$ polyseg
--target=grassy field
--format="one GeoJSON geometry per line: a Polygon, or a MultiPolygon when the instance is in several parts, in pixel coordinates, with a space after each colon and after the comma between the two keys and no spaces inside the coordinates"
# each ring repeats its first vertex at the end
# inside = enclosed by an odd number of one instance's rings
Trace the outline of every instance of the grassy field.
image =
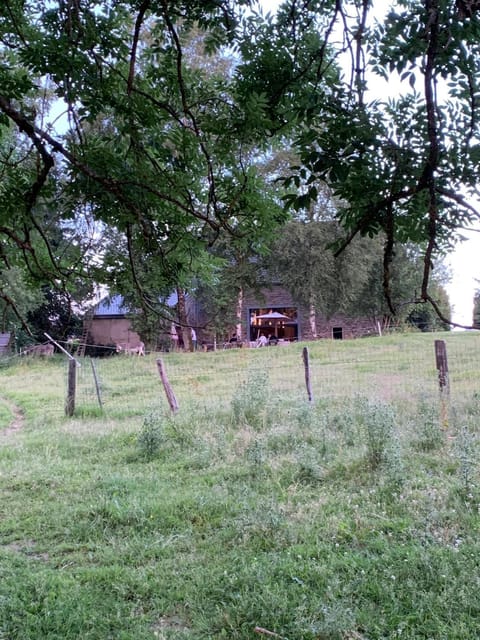
{"type": "Polygon", "coordinates": [[[89,360],[79,370],[75,417],[64,417],[67,370],[64,358],[13,360],[0,369],[0,640],[286,639],[290,640],[471,639],[480,638],[480,570],[479,385],[480,337],[479,333],[395,336],[348,341],[321,341],[309,344],[313,402],[307,401],[301,343],[279,348],[187,354],[161,354],[181,409],[171,417],[152,354],[143,359],[118,356],[95,362],[104,407],[99,409],[89,360]],[[451,389],[449,399],[439,397],[433,339],[447,342],[451,389]]]}

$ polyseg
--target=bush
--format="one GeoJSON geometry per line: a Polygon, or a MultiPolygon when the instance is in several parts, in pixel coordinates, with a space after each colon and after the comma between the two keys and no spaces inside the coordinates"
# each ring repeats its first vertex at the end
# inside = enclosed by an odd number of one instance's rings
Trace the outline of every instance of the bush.
{"type": "Polygon", "coordinates": [[[142,428],[137,438],[137,447],[141,456],[148,460],[158,457],[166,441],[165,426],[161,415],[155,412],[149,412],[144,418],[142,428]]]}
{"type": "Polygon", "coordinates": [[[267,407],[269,398],[267,390],[268,382],[268,376],[266,372],[256,372],[248,377],[239,387],[232,400],[232,408],[234,421],[237,425],[242,423],[258,427],[263,425],[268,414],[268,409],[267,407]]]}
{"type": "Polygon", "coordinates": [[[106,357],[116,354],[116,345],[112,344],[106,345],[89,345],[91,344],[85,346],[85,357],[97,358],[106,357]]]}
{"type": "Polygon", "coordinates": [[[413,445],[419,450],[425,452],[430,452],[438,450],[443,446],[445,439],[444,432],[441,427],[440,423],[438,407],[422,399],[419,401],[418,417],[415,425],[416,433],[413,445]]]}
{"type": "Polygon", "coordinates": [[[367,451],[366,455],[369,465],[374,469],[386,462],[395,457],[397,446],[395,430],[396,420],[395,412],[392,407],[388,405],[376,402],[367,402],[361,403],[360,419],[364,427],[367,451]]]}

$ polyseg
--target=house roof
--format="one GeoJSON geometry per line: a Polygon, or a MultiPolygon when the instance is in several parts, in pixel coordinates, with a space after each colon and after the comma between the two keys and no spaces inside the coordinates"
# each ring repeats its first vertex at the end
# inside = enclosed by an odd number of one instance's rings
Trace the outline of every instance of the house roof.
{"type": "Polygon", "coordinates": [[[98,317],[103,316],[124,316],[130,312],[129,308],[125,305],[123,296],[119,295],[115,295],[113,296],[109,296],[100,301],[97,305],[94,310],[94,316],[98,317]]]}
{"type": "MultiPolygon", "coordinates": [[[[132,311],[125,302],[123,296],[116,294],[118,295],[108,296],[99,302],[96,306],[93,313],[94,317],[99,317],[124,316],[132,312],[132,311]]],[[[172,307],[176,305],[178,301],[178,297],[176,292],[173,292],[164,302],[167,306],[172,307]]]]}

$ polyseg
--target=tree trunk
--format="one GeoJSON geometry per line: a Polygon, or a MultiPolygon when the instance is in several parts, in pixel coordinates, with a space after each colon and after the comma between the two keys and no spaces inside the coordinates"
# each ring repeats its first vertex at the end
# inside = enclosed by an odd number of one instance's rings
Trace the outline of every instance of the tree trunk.
{"type": "Polygon", "coordinates": [[[186,309],[185,291],[179,287],[177,287],[178,305],[177,303],[178,311],[178,319],[181,327],[184,349],[189,351],[193,351],[193,347],[191,339],[191,331],[188,325],[188,321],[186,309]]]}
{"type": "Polygon", "coordinates": [[[313,339],[317,339],[317,332],[316,313],[314,304],[312,300],[310,301],[309,310],[309,320],[310,328],[312,336],[313,339]]]}
{"type": "Polygon", "coordinates": [[[238,292],[236,308],[236,321],[237,319],[236,328],[236,337],[238,342],[242,342],[242,322],[243,300],[243,288],[240,288],[238,292]]]}

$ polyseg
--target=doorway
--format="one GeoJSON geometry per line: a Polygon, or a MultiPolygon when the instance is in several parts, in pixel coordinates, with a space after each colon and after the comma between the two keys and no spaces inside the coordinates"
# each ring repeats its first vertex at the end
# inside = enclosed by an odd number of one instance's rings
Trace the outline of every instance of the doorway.
{"type": "Polygon", "coordinates": [[[343,338],[343,328],[341,327],[333,327],[332,330],[332,336],[334,340],[342,340],[343,338]]]}

